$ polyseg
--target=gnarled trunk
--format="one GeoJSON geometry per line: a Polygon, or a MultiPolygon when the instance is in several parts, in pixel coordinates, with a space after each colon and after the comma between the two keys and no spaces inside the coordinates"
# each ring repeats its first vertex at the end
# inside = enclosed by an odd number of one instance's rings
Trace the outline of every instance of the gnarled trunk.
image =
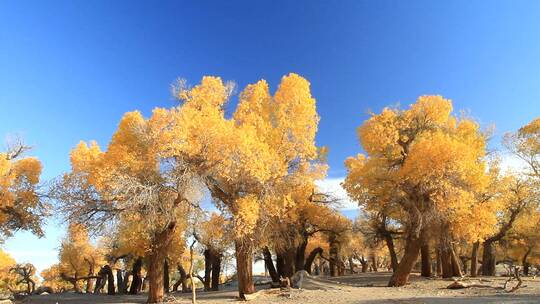
{"type": "Polygon", "coordinates": [[[262,251],[266,267],[272,280],[272,281],[276,283],[279,282],[279,276],[277,272],[272,259],[272,255],[268,247],[266,246],[265,246],[262,251]]]}
{"type": "MultiPolygon", "coordinates": [[[[406,244],[403,257],[399,263],[397,269],[393,274],[388,284],[389,287],[393,287],[404,286],[408,281],[411,272],[418,258],[420,250],[421,242],[421,238],[413,233],[409,233],[409,235],[406,240],[406,244]]],[[[414,231],[414,229],[411,230],[414,231]]]]}
{"type": "Polygon", "coordinates": [[[139,293],[142,285],[142,278],[141,274],[142,266],[142,258],[139,257],[134,263],[133,265],[132,272],[132,281],[130,287],[129,293],[131,294],[135,294],[139,293]]]}
{"type": "Polygon", "coordinates": [[[235,240],[235,250],[237,269],[238,285],[239,297],[245,300],[245,295],[255,293],[255,288],[253,282],[252,268],[253,258],[253,246],[251,240],[246,238],[235,240]]]}
{"type": "Polygon", "coordinates": [[[159,303],[163,301],[164,295],[164,264],[166,256],[172,240],[175,227],[175,223],[171,223],[162,231],[155,235],[152,241],[152,247],[148,258],[149,264],[147,277],[149,282],[149,290],[147,303],[159,303]]]}

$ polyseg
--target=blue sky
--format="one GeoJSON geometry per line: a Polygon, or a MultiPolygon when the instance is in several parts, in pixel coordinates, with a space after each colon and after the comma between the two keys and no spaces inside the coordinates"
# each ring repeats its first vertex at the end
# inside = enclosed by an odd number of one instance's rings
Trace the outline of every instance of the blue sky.
{"type": "MultiPolygon", "coordinates": [[[[310,80],[321,118],[317,142],[330,148],[330,177],[333,184],[345,175],[343,159],[361,151],[354,131],[372,110],[376,112],[388,105],[408,105],[422,94],[440,94],[453,100],[455,109],[464,110],[485,126],[496,124],[496,130],[492,145],[497,147],[502,133],[514,130],[540,114],[540,1],[373,1],[121,1],[1,1],[0,6],[0,135],[19,134],[35,147],[32,153],[43,161],[45,181],[69,169],[69,150],[80,140],[96,139],[103,144],[107,142],[124,112],[138,109],[147,115],[155,106],[168,107],[176,104],[169,94],[169,86],[178,76],[196,84],[203,75],[217,75],[227,80],[234,80],[241,88],[264,77],[275,88],[282,76],[290,72],[297,72],[310,80]]],[[[47,228],[47,238],[39,240],[27,233],[20,233],[2,246],[20,260],[30,260],[41,268],[53,262],[62,231],[53,218],[47,228]]]]}

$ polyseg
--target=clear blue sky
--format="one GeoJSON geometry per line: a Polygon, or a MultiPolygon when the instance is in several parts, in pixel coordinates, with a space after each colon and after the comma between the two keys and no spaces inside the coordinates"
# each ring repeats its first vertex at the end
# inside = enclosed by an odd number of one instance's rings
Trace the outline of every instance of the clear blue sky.
{"type": "MultiPolygon", "coordinates": [[[[31,152],[41,159],[45,167],[44,178],[49,179],[69,168],[69,150],[80,140],[96,139],[103,144],[107,142],[124,112],[138,108],[147,114],[156,106],[168,107],[175,104],[169,93],[169,86],[177,76],[196,84],[203,75],[215,75],[237,82],[240,88],[261,78],[267,79],[274,88],[285,73],[296,72],[310,80],[321,118],[317,143],[329,147],[330,178],[340,178],[345,174],[342,160],[361,151],[354,131],[367,116],[368,110],[377,111],[387,105],[409,105],[421,94],[440,94],[453,100],[456,109],[466,110],[484,125],[496,124],[495,146],[503,132],[514,130],[540,114],[540,1],[372,1],[124,1],[1,1],[0,7],[0,137],[14,133],[22,135],[35,149],[31,152]]],[[[23,232],[7,242],[5,248],[22,259],[50,261],[60,233],[53,222],[47,229],[47,239],[38,240],[23,232]]]]}

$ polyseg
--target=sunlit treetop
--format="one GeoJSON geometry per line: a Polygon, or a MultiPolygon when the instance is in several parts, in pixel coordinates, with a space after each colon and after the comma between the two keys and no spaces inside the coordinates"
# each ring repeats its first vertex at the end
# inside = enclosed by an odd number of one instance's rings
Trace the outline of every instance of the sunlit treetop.
{"type": "Polygon", "coordinates": [[[468,118],[462,118],[452,115],[452,102],[439,96],[421,96],[409,109],[403,110],[386,108],[379,114],[373,114],[358,130],[360,141],[367,154],[347,159],[345,163],[349,172],[344,185],[350,196],[360,202],[369,210],[379,210],[387,204],[398,204],[409,210],[412,206],[426,212],[431,203],[435,207],[434,211],[443,217],[453,221],[470,214],[476,201],[474,193],[486,188],[490,180],[486,174],[485,153],[485,144],[486,136],[480,129],[476,122],[468,118]]]}

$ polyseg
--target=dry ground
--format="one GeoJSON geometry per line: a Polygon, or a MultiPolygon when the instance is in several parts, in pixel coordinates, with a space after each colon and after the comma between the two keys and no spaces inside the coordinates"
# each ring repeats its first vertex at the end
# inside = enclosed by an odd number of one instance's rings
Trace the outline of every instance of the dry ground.
{"type": "MultiPolygon", "coordinates": [[[[525,286],[514,293],[508,293],[500,289],[504,284],[505,278],[499,277],[484,277],[480,283],[491,287],[478,287],[466,289],[452,290],[444,288],[453,281],[438,279],[426,279],[416,276],[412,277],[411,284],[400,288],[391,288],[385,287],[389,277],[390,273],[368,273],[334,278],[316,278],[308,279],[302,290],[293,290],[289,292],[283,292],[277,289],[260,291],[258,297],[248,303],[259,304],[281,303],[286,304],[315,303],[345,303],[349,304],[356,303],[374,304],[393,303],[411,304],[430,303],[450,303],[454,304],[471,303],[540,303],[540,278],[524,278],[525,286]]],[[[146,295],[126,296],[86,295],[68,293],[64,294],[35,296],[27,298],[20,303],[37,304],[114,303],[144,303],[146,295]]],[[[236,296],[237,294],[233,287],[229,287],[225,290],[217,292],[198,292],[198,302],[205,304],[230,303],[237,302],[236,296]]],[[[176,299],[176,303],[190,303],[190,294],[173,293],[170,300],[176,299]]]]}

